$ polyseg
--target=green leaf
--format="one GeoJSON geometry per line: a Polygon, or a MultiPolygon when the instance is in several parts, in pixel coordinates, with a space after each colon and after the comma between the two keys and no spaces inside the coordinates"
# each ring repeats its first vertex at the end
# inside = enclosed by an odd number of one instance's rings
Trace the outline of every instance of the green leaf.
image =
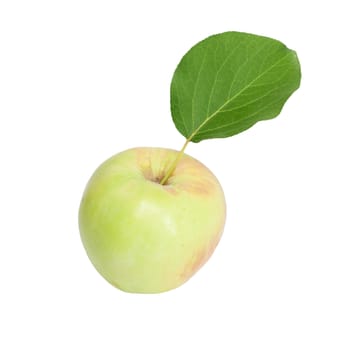
{"type": "Polygon", "coordinates": [[[300,85],[300,66],[296,53],[277,40],[255,35],[237,32],[227,32],[220,34],[214,35],[200,42],[188,51],[180,62],[174,74],[171,85],[171,108],[173,120],[180,133],[190,141],[199,142],[204,139],[228,137],[244,131],[259,121],[274,118],[279,114],[285,102],[300,85]]]}

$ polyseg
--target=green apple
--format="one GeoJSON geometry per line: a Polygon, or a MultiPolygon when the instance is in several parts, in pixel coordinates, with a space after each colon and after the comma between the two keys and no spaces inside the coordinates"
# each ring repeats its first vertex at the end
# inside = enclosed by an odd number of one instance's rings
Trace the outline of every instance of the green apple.
{"type": "Polygon", "coordinates": [[[200,162],[185,154],[181,158],[176,168],[165,184],[161,186],[160,181],[178,155],[177,151],[159,148],[134,148],[118,154],[104,162],[94,173],[86,187],[79,209],[79,225],[82,241],[90,260],[101,275],[110,283],[123,291],[139,293],[157,293],[167,291],[179,286],[189,279],[210,257],[220,239],[224,227],[226,207],[223,191],[218,181],[211,171],[200,162]]]}

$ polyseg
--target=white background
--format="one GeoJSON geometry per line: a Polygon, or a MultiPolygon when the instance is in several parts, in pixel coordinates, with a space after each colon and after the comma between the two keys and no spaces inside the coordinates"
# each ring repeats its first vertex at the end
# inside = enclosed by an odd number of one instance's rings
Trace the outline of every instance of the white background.
{"type": "Polygon", "coordinates": [[[248,350],[255,349],[341,349],[341,269],[340,72],[340,13],[337,7],[338,1],[167,1],[29,1],[1,0],[0,5],[0,261],[0,348],[5,350],[20,349],[214,349],[248,350]],[[188,146],[187,152],[207,165],[218,177],[226,194],[228,209],[224,236],[211,260],[185,285],[173,291],[157,295],[139,295],[123,293],[108,284],[93,268],[86,255],[79,237],[77,219],[78,206],[86,181],[101,162],[118,151],[137,146],[158,146],[180,149],[184,139],[173,126],[169,106],[169,86],[173,72],[182,55],[195,43],[209,35],[229,30],[243,31],[277,38],[299,53],[303,75],[301,87],[290,99],[278,118],[258,124],[248,131],[228,139],[206,141],[188,146]]]}

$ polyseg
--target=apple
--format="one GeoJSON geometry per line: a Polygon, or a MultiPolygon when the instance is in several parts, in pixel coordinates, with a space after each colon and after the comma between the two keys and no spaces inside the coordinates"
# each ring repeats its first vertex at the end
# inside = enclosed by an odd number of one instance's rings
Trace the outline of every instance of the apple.
{"type": "Polygon", "coordinates": [[[172,174],[164,185],[159,184],[170,166],[178,155],[177,151],[160,148],[133,148],[120,153],[112,157],[99,166],[89,181],[83,195],[79,211],[79,225],[82,242],[91,261],[100,274],[110,283],[123,291],[139,293],[156,293],[168,291],[183,284],[209,259],[219,241],[224,228],[226,208],[223,191],[218,181],[211,171],[200,162],[184,153],[172,174]]]}

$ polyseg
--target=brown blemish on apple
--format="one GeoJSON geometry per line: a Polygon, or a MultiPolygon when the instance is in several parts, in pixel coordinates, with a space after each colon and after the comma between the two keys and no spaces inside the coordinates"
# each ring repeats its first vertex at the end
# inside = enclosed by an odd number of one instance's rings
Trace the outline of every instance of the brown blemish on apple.
{"type": "Polygon", "coordinates": [[[168,193],[172,195],[176,195],[180,192],[172,186],[170,185],[165,185],[164,188],[164,190],[168,192],[168,193]]]}

